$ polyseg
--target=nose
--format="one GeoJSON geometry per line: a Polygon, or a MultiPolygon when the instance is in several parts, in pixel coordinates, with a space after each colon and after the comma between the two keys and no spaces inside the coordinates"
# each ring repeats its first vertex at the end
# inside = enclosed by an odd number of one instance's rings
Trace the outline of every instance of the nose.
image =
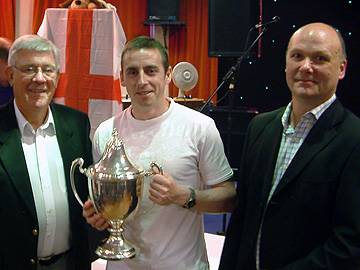
{"type": "Polygon", "coordinates": [[[308,71],[306,72],[312,71],[312,63],[310,59],[309,58],[305,58],[302,63],[300,69],[302,71],[308,71]]]}
{"type": "Polygon", "coordinates": [[[33,78],[33,81],[43,83],[41,82],[46,82],[46,79],[44,75],[42,70],[40,69],[38,69],[33,78]]]}
{"type": "Polygon", "coordinates": [[[140,85],[146,84],[147,80],[147,76],[144,71],[140,71],[139,74],[139,81],[138,81],[140,85]]]}

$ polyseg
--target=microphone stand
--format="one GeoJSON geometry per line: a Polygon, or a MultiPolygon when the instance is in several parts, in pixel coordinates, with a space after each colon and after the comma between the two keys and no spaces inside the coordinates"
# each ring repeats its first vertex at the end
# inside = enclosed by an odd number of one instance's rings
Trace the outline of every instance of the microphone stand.
{"type": "MultiPolygon", "coordinates": [[[[231,67],[226,74],[222,79],[221,83],[219,85],[213,92],[209,98],[206,101],[199,111],[202,112],[210,102],[211,100],[218,92],[221,88],[234,74],[239,68],[244,58],[246,58],[249,54],[251,50],[257,42],[260,39],[267,29],[268,28],[264,27],[262,29],[256,38],[252,43],[237,60],[236,64],[231,67]]],[[[250,33],[253,29],[257,28],[253,27],[249,30],[250,33]]]]}
{"type": "MultiPolygon", "coordinates": [[[[248,48],[245,48],[244,53],[237,59],[236,64],[231,67],[226,74],[222,79],[221,83],[219,85],[211,95],[200,109],[199,111],[202,112],[207,106],[210,102],[214,95],[218,93],[218,92],[225,83],[230,80],[228,91],[229,108],[228,113],[227,122],[226,153],[228,160],[230,160],[231,154],[230,147],[231,149],[231,144],[232,114],[234,106],[234,101],[233,95],[235,88],[235,78],[234,74],[236,73],[244,59],[247,58],[250,52],[259,39],[260,39],[267,29],[264,26],[255,39],[248,48]]],[[[225,235],[227,220],[227,215],[225,212],[222,216],[222,231],[216,233],[220,235],[225,235]]],[[[256,27],[251,27],[248,33],[248,37],[252,30],[256,29],[256,27]]],[[[245,46],[246,47],[248,42],[248,38],[247,38],[245,46]]]]}

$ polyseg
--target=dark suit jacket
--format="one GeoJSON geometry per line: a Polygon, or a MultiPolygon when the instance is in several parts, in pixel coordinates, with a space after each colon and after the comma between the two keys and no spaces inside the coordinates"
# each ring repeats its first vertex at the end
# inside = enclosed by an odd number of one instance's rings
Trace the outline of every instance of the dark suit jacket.
{"type": "MultiPolygon", "coordinates": [[[[36,269],[36,265],[31,263],[31,259],[37,259],[37,246],[38,236],[33,234],[34,229],[38,230],[38,221],[31,186],[21,142],[21,136],[16,119],[13,102],[10,102],[7,106],[0,109],[0,214],[1,220],[0,225],[1,239],[0,252],[0,269],[22,270],[31,269],[36,269]]],[[[71,163],[76,157],[83,157],[86,167],[92,163],[91,150],[91,143],[89,137],[90,127],[88,117],[82,113],[60,105],[52,104],[51,106],[65,173],[68,196],[71,229],[72,235],[70,255],[74,260],[75,269],[84,270],[90,269],[89,251],[87,233],[87,226],[82,214],[82,209],[76,200],[71,189],[69,175],[71,163]]],[[[87,197],[87,181],[78,172],[76,176],[78,191],[84,201],[87,197]]]]}
{"type": "Polygon", "coordinates": [[[266,204],[271,185],[283,128],[280,120],[285,108],[256,116],[249,126],[245,143],[238,186],[238,202],[229,224],[220,265],[220,270],[255,270],[255,256],[257,236],[262,223],[260,262],[261,269],[302,270],[332,269],[341,270],[360,269],[360,120],[346,109],[336,100],[322,115],[310,132],[285,172],[269,203],[266,204]]]}

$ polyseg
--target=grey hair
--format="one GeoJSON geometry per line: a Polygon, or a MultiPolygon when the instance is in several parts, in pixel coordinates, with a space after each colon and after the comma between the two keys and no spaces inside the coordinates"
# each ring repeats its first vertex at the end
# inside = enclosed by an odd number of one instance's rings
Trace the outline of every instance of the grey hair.
{"type": "Polygon", "coordinates": [[[37,35],[23,35],[15,40],[11,47],[9,51],[8,64],[10,67],[15,65],[16,56],[19,51],[25,50],[39,52],[51,52],[55,59],[55,65],[57,70],[59,70],[60,57],[59,50],[54,44],[54,43],[49,40],[44,38],[37,35]]]}

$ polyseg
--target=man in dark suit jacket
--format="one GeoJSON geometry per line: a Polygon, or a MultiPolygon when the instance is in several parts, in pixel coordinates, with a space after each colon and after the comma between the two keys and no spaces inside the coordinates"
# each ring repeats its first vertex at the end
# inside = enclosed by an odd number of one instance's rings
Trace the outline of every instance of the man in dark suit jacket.
{"type": "MultiPolygon", "coordinates": [[[[0,213],[1,219],[0,228],[2,232],[0,250],[0,269],[16,269],[20,270],[35,269],[87,270],[91,269],[86,221],[82,218],[82,208],[76,201],[71,189],[69,175],[71,163],[76,157],[84,157],[86,167],[92,163],[91,144],[89,137],[90,126],[88,118],[85,114],[61,105],[50,104],[56,88],[59,76],[59,59],[58,50],[50,41],[34,35],[27,35],[17,39],[10,49],[8,74],[9,80],[14,90],[14,100],[0,110],[0,213]]],[[[87,197],[87,182],[77,173],[77,191],[84,201],[87,197]]]]}
{"type": "Polygon", "coordinates": [[[342,106],[336,98],[335,93],[338,81],[344,77],[347,63],[344,43],[340,33],[330,26],[322,23],[313,23],[304,26],[294,33],[289,42],[286,55],[286,80],[292,95],[292,101],[287,107],[256,116],[249,126],[243,152],[240,177],[237,189],[237,203],[229,224],[220,265],[220,270],[252,270],[256,269],[307,270],[329,269],[334,270],[351,270],[360,269],[360,139],[360,120],[342,106]]]}

